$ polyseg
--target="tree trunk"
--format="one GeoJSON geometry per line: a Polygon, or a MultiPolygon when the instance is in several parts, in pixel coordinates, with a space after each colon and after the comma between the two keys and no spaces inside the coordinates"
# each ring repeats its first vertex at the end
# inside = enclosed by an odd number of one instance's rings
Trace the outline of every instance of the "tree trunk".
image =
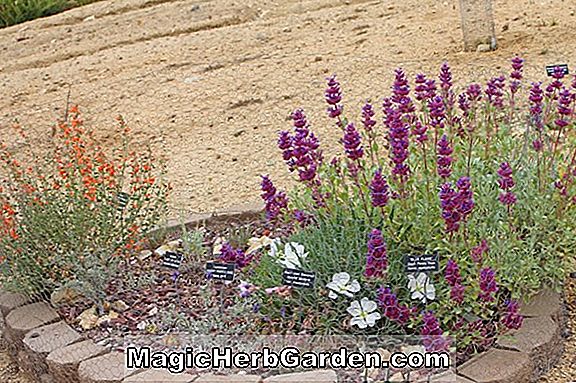
{"type": "Polygon", "coordinates": [[[461,23],[463,32],[464,42],[464,51],[478,51],[492,50],[496,49],[496,40],[494,23],[491,0],[460,0],[461,23]]]}

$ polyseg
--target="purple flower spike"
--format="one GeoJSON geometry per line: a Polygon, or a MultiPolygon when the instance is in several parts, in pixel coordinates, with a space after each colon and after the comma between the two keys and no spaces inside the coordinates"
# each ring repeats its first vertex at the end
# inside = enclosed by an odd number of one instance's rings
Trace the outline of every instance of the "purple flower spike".
{"type": "Polygon", "coordinates": [[[552,72],[552,77],[557,80],[564,78],[565,74],[564,69],[561,67],[557,66],[556,68],[555,66],[553,73],[552,72]]]}
{"type": "Polygon", "coordinates": [[[375,125],[376,125],[376,120],[373,119],[375,113],[371,104],[367,102],[362,109],[362,122],[366,131],[366,132],[370,133],[375,125]]]}
{"type": "Polygon", "coordinates": [[[450,299],[456,303],[458,305],[462,303],[464,299],[465,288],[466,287],[459,283],[454,285],[451,288],[450,295],[450,299]]]}
{"type": "Polygon", "coordinates": [[[422,144],[426,141],[428,140],[427,131],[427,127],[418,120],[417,120],[412,127],[412,135],[415,136],[417,141],[422,144]]]}
{"type": "Polygon", "coordinates": [[[469,177],[461,177],[456,184],[458,191],[456,197],[456,201],[458,205],[458,210],[462,217],[462,220],[465,221],[472,212],[475,205],[473,198],[473,193],[471,183],[469,177]]]}
{"type": "Polygon", "coordinates": [[[310,130],[303,110],[298,109],[293,112],[292,116],[295,133],[293,136],[287,131],[279,132],[278,145],[282,152],[283,158],[291,171],[298,171],[300,181],[307,182],[311,182],[315,179],[317,170],[322,161],[322,153],[319,149],[319,142],[315,135],[310,130]]]}
{"type": "Polygon", "coordinates": [[[445,106],[449,114],[450,114],[453,108],[455,101],[455,97],[452,88],[453,84],[452,79],[452,73],[450,68],[447,62],[444,62],[441,67],[439,77],[441,88],[441,92],[445,106]]]}
{"type": "Polygon", "coordinates": [[[494,293],[498,292],[499,288],[495,279],[495,271],[488,267],[484,268],[480,271],[480,286],[481,292],[479,296],[480,299],[486,302],[491,302],[495,300],[494,293]]]}
{"type": "Polygon", "coordinates": [[[444,351],[448,349],[449,345],[448,339],[442,336],[443,332],[440,327],[438,319],[435,316],[432,311],[424,312],[423,319],[423,327],[421,331],[421,335],[423,336],[423,344],[427,352],[435,352],[444,351]]]}
{"type": "Polygon", "coordinates": [[[336,79],[335,74],[327,79],[327,88],[325,92],[325,97],[326,101],[329,105],[328,109],[327,109],[329,117],[334,118],[338,118],[342,113],[343,109],[342,105],[339,104],[342,99],[342,95],[341,91],[340,84],[336,79]]]}
{"type": "Polygon", "coordinates": [[[410,96],[409,98],[410,88],[405,73],[401,68],[397,68],[395,72],[395,80],[392,89],[393,96],[392,96],[391,100],[398,106],[398,110],[403,114],[408,114],[414,112],[414,108],[411,101],[410,96]]]}
{"type": "Polygon", "coordinates": [[[512,169],[509,163],[505,162],[500,165],[499,171],[497,171],[499,178],[498,182],[499,186],[502,191],[499,197],[499,201],[503,204],[509,207],[515,204],[517,200],[516,195],[510,190],[515,187],[515,183],[512,177],[512,169]]]}
{"type": "Polygon", "coordinates": [[[447,282],[450,286],[454,286],[461,283],[461,277],[458,265],[457,264],[454,260],[450,259],[447,264],[445,271],[445,278],[447,282]]]}
{"type": "Polygon", "coordinates": [[[386,244],[380,231],[376,229],[373,229],[369,236],[368,247],[368,251],[366,259],[366,266],[364,274],[365,278],[381,278],[385,276],[386,270],[388,265],[386,244]]]}
{"type": "Polygon", "coordinates": [[[452,75],[451,70],[448,63],[444,62],[441,67],[439,77],[441,85],[441,88],[445,94],[451,89],[453,84],[452,81],[452,75]]]}
{"type": "Polygon", "coordinates": [[[360,133],[355,128],[354,124],[350,123],[346,128],[345,133],[343,138],[343,142],[346,154],[348,158],[354,161],[362,158],[364,152],[363,150],[360,133]]]}
{"type": "Polygon", "coordinates": [[[541,88],[541,83],[532,82],[530,92],[529,98],[530,104],[530,113],[532,120],[535,124],[539,131],[543,128],[542,118],[543,108],[543,92],[541,88]]]}
{"type": "Polygon", "coordinates": [[[225,263],[233,263],[239,268],[243,268],[249,264],[252,260],[252,256],[246,255],[243,251],[239,249],[235,249],[226,241],[222,246],[220,255],[219,260],[225,263]]]}
{"type": "Polygon", "coordinates": [[[457,190],[453,189],[450,183],[443,184],[440,190],[439,197],[441,202],[442,216],[445,222],[445,231],[448,233],[456,232],[460,227],[461,223],[466,221],[469,216],[472,212],[474,205],[473,194],[469,177],[462,177],[456,182],[457,190]]]}
{"type": "Polygon", "coordinates": [[[286,211],[288,204],[288,198],[284,192],[278,192],[276,188],[268,176],[262,176],[261,187],[262,192],[261,196],[265,203],[265,208],[266,216],[268,221],[273,221],[277,219],[282,213],[286,211]]]}
{"type": "Polygon", "coordinates": [[[387,205],[390,198],[390,192],[389,187],[386,180],[382,175],[381,169],[378,169],[375,174],[369,186],[372,205],[375,207],[383,207],[387,205]]]}
{"type": "Polygon", "coordinates": [[[438,174],[442,179],[446,179],[450,176],[452,172],[451,167],[453,160],[451,156],[453,151],[446,135],[442,135],[441,139],[438,141],[437,148],[437,170],[438,174]]]}
{"type": "Polygon", "coordinates": [[[301,227],[305,227],[309,225],[314,222],[314,217],[310,214],[301,210],[296,209],[293,213],[294,219],[298,222],[301,227]]]}
{"type": "Polygon", "coordinates": [[[510,89],[512,94],[515,94],[519,90],[523,76],[522,71],[523,73],[523,68],[524,60],[518,56],[517,56],[512,59],[512,67],[513,71],[511,72],[510,76],[512,80],[510,84],[510,89]]]}
{"type": "Polygon", "coordinates": [[[503,91],[505,83],[505,77],[503,76],[492,78],[492,79],[488,81],[487,86],[485,92],[488,98],[489,103],[495,107],[500,109],[503,108],[503,95],[504,95],[503,91]]]}
{"type": "Polygon", "coordinates": [[[460,226],[461,215],[458,211],[458,207],[456,199],[457,194],[452,187],[450,183],[446,183],[442,185],[439,195],[441,203],[442,213],[442,217],[445,222],[445,231],[448,233],[457,232],[460,226]]]}
{"type": "Polygon", "coordinates": [[[383,315],[387,318],[400,324],[404,324],[410,319],[411,315],[411,311],[407,306],[399,304],[398,300],[395,294],[388,288],[381,287],[378,291],[378,304],[382,311],[383,315]]]}
{"type": "Polygon", "coordinates": [[[476,102],[481,100],[482,96],[482,89],[480,85],[478,84],[470,84],[466,90],[466,94],[468,98],[471,102],[476,102]]]}
{"type": "Polygon", "coordinates": [[[559,95],[557,109],[559,117],[555,122],[558,127],[562,129],[569,125],[569,117],[573,111],[571,106],[573,99],[573,95],[567,88],[563,88],[559,95]]]}
{"type": "Polygon", "coordinates": [[[394,166],[392,170],[392,174],[398,177],[401,183],[405,182],[410,170],[407,164],[405,163],[409,155],[409,137],[410,133],[408,125],[402,120],[402,116],[400,112],[393,109],[387,121],[389,128],[388,138],[390,146],[390,157],[394,166]]]}
{"type": "Polygon", "coordinates": [[[519,329],[523,322],[524,317],[519,313],[519,304],[516,300],[511,300],[506,303],[506,310],[504,315],[501,320],[501,323],[509,329],[519,329]]]}
{"type": "Polygon", "coordinates": [[[428,106],[430,113],[431,120],[430,124],[437,129],[444,129],[444,122],[446,118],[446,111],[443,98],[439,96],[436,96],[429,101],[428,106]]]}
{"type": "Polygon", "coordinates": [[[416,99],[419,101],[427,101],[429,97],[429,89],[427,84],[427,80],[425,75],[420,73],[416,75],[415,82],[416,85],[414,91],[415,89],[416,99]]]}
{"type": "Polygon", "coordinates": [[[470,101],[467,96],[466,93],[463,93],[459,95],[458,100],[458,104],[461,111],[466,115],[468,111],[469,111],[471,106],[470,101]]]}
{"type": "Polygon", "coordinates": [[[489,251],[489,247],[488,243],[484,238],[479,245],[474,247],[471,251],[471,256],[473,261],[477,264],[481,264],[483,260],[483,255],[489,251]]]}

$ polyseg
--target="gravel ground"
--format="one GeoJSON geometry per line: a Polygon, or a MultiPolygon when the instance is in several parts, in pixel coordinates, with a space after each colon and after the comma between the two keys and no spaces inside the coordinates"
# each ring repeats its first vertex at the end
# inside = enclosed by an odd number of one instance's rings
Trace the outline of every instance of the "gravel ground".
{"type": "Polygon", "coordinates": [[[6,350],[6,346],[4,341],[2,337],[2,332],[4,325],[3,320],[0,314],[0,383],[31,383],[31,379],[30,381],[25,374],[21,372],[16,364],[12,360],[6,350]]]}

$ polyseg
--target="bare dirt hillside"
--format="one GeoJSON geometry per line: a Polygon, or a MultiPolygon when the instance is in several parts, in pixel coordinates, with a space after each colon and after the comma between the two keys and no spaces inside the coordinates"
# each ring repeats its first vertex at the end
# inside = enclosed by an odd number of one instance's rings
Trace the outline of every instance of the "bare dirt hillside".
{"type": "Polygon", "coordinates": [[[282,187],[290,184],[291,176],[285,169],[275,145],[277,131],[291,126],[286,118],[294,108],[304,107],[330,155],[338,146],[338,132],[326,116],[323,95],[325,76],[336,72],[342,82],[348,115],[356,118],[362,102],[369,98],[376,102],[389,91],[392,71],[401,65],[413,76],[416,72],[436,73],[443,60],[451,62],[457,83],[481,80],[508,70],[509,59],[517,52],[527,59],[527,78],[544,79],[544,65],[561,62],[576,64],[576,2],[559,0],[494,0],[494,7],[499,50],[489,53],[463,53],[458,2],[429,0],[308,0],[233,0],[176,1],[158,0],[100,1],[59,15],[0,30],[0,138],[14,144],[9,126],[16,120],[29,129],[39,146],[48,138],[53,122],[63,115],[69,83],[72,88],[72,101],[79,104],[87,121],[94,126],[106,144],[114,140],[114,116],[123,114],[141,142],[147,142],[169,157],[169,176],[174,186],[172,204],[175,214],[207,211],[258,200],[258,174],[269,173],[282,187]]]}

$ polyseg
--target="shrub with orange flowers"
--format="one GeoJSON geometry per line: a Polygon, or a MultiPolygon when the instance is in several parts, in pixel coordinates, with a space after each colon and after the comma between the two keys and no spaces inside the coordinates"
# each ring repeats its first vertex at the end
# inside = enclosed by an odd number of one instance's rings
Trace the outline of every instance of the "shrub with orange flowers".
{"type": "Polygon", "coordinates": [[[166,202],[169,186],[165,180],[163,162],[153,157],[151,149],[139,154],[130,150],[130,132],[123,118],[118,118],[120,140],[118,147],[105,150],[99,145],[91,130],[85,126],[77,107],[72,107],[68,119],[58,124],[49,149],[41,156],[33,154],[35,150],[28,144],[25,151],[31,158],[22,161],[20,154],[3,143],[0,148],[0,162],[3,166],[0,194],[0,259],[4,284],[32,294],[45,294],[64,286],[73,286],[87,298],[97,303],[102,302],[105,286],[113,277],[119,262],[141,248],[147,232],[158,223],[166,211],[166,202]]]}

